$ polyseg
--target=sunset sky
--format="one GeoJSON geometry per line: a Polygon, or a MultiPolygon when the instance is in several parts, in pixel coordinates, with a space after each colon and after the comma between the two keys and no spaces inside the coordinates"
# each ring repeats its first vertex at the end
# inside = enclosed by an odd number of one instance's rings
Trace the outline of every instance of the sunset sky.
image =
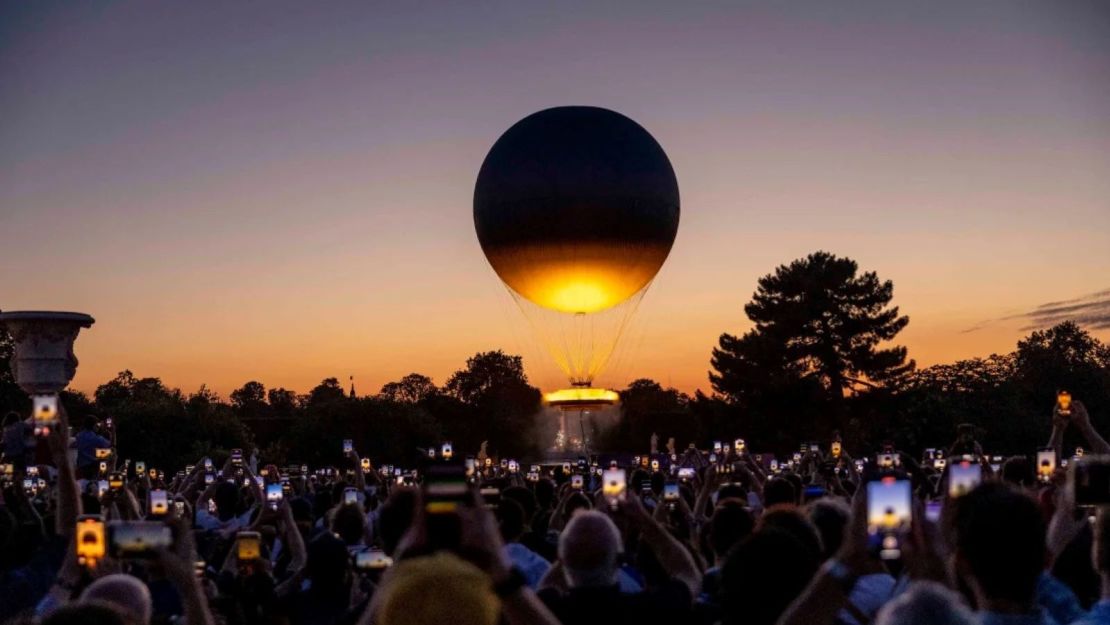
{"type": "Polygon", "coordinates": [[[750,325],[742,311],[761,275],[819,248],[850,257],[895,283],[895,302],[912,320],[899,339],[921,365],[1010,350],[1030,328],[1062,318],[1043,305],[1064,301],[1100,339],[1110,340],[1110,2],[673,2],[614,2],[427,3],[309,2],[3,2],[0,8],[0,308],[86,311],[98,320],[76,343],[81,365],[73,386],[89,392],[124,368],[191,392],[204,383],[223,394],[251,379],[304,392],[325,377],[354,378],[363,394],[414,370],[442,381],[476,351],[500,348],[523,355],[533,381],[546,389],[563,383],[482,254],[471,219],[474,181],[485,154],[504,129],[531,112],[558,105],[583,104],[614,108],[645,126],[667,151],[678,178],[683,208],[676,242],[603,382],[618,387],[635,377],[650,377],[687,391],[709,390],[706,374],[711,349],[722,332],[743,333],[750,325]]]}

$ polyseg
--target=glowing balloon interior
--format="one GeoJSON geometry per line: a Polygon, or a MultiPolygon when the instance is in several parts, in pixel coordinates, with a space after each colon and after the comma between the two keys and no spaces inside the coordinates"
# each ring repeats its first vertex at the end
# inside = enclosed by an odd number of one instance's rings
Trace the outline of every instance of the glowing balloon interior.
{"type": "Polygon", "coordinates": [[[474,194],[474,220],[479,242],[493,269],[510,290],[572,382],[587,385],[606,362],[631,313],[668,256],[676,235],[679,221],[679,195],[676,177],[664,150],[647,131],[632,120],[613,111],[592,107],[558,107],[534,113],[510,127],[491,148],[479,171],[474,194]]]}

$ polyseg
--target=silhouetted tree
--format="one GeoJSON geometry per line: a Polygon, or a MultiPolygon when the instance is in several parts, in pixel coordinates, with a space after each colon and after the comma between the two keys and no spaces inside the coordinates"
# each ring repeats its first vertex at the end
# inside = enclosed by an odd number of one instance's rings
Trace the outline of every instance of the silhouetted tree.
{"type": "Polygon", "coordinates": [[[282,388],[271,388],[267,394],[268,402],[271,410],[274,416],[286,418],[294,416],[297,406],[297,396],[295,392],[282,388]]]}
{"type": "Polygon", "coordinates": [[[346,400],[347,396],[344,390],[340,385],[337,378],[331,377],[325,379],[318,385],[311,390],[308,397],[308,404],[313,405],[341,401],[346,400]]]}
{"type": "Polygon", "coordinates": [[[392,401],[404,403],[415,404],[439,394],[440,390],[429,377],[418,373],[410,373],[400,380],[384,384],[379,393],[382,398],[392,401]]]}
{"type": "Polygon", "coordinates": [[[528,383],[520,356],[508,355],[499,350],[479,353],[467,360],[466,368],[452,374],[443,388],[445,392],[470,408],[453,414],[456,418],[445,421],[445,429],[461,449],[476,449],[481,440],[489,440],[490,450],[502,455],[520,457],[538,450],[534,429],[536,414],[540,409],[541,392],[528,383]]]}
{"type": "Polygon", "coordinates": [[[672,435],[681,444],[695,442],[697,433],[689,409],[690,398],[676,389],[663,387],[654,380],[642,378],[631,382],[626,389],[620,391],[620,419],[616,426],[603,435],[601,443],[603,448],[610,451],[632,451],[645,452],[649,449],[651,434],[658,434],[660,450],[672,435]]]}
{"type": "Polygon", "coordinates": [[[263,384],[257,381],[249,381],[239,388],[231,392],[230,397],[231,403],[240,417],[245,418],[260,418],[268,416],[270,412],[270,407],[266,400],[266,390],[263,384]]]}

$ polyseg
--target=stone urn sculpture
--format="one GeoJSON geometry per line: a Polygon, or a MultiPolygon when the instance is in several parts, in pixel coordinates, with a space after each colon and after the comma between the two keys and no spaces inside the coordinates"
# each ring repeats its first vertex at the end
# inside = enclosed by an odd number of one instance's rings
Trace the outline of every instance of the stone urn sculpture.
{"type": "Polygon", "coordinates": [[[18,385],[29,395],[44,395],[57,394],[66,387],[75,375],[78,362],[73,350],[73,344],[81,328],[89,328],[95,320],[87,314],[73,312],[15,311],[0,313],[0,325],[6,326],[14,342],[14,353],[11,360],[13,374],[18,385]]]}

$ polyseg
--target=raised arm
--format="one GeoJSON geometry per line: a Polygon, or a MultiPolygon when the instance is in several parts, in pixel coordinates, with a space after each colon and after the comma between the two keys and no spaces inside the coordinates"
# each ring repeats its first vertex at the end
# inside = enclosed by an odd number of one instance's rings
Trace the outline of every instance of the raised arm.
{"type": "Polygon", "coordinates": [[[625,502],[621,504],[618,513],[627,518],[640,531],[642,539],[650,548],[661,566],[672,577],[686,585],[693,597],[697,597],[701,587],[702,576],[693,558],[683,545],[649,515],[637,496],[630,494],[625,502]]]}
{"type": "Polygon", "coordinates": [[[1110,446],[1093,427],[1088,413],[1083,403],[1079,401],[1073,401],[1071,408],[1072,409],[1071,420],[1081,432],[1088,444],[1089,448],[1098,454],[1110,454],[1110,446]]]}
{"type": "Polygon", "coordinates": [[[55,514],[55,531],[58,536],[68,537],[75,531],[76,521],[81,512],[81,502],[74,468],[68,453],[69,446],[68,435],[69,431],[67,414],[63,406],[59,403],[59,424],[55,431],[51,432],[48,438],[48,442],[53,461],[57,469],[57,508],[55,514]]]}

